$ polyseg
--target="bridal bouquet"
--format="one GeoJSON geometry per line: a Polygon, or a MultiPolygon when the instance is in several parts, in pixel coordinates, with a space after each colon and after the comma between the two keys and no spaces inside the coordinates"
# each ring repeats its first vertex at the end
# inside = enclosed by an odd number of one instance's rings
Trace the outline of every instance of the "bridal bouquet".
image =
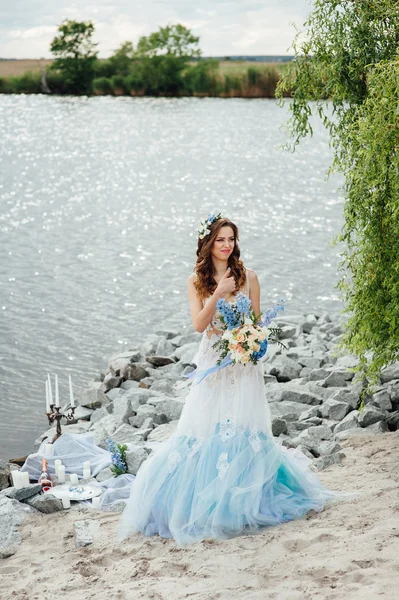
{"type": "Polygon", "coordinates": [[[219,299],[216,306],[220,314],[220,319],[224,332],[220,339],[212,347],[221,352],[216,365],[221,365],[225,358],[230,357],[229,364],[241,363],[245,365],[250,362],[256,364],[266,353],[269,341],[276,342],[285,347],[276,337],[281,332],[280,328],[267,327],[277,313],[284,310],[284,300],[280,299],[273,309],[266,311],[264,315],[257,315],[251,308],[251,300],[244,294],[239,294],[235,302],[231,305],[223,299],[219,299]]]}
{"type": "Polygon", "coordinates": [[[241,292],[234,303],[230,304],[223,299],[219,299],[216,306],[220,314],[220,320],[222,324],[223,333],[221,337],[212,347],[220,351],[220,356],[216,362],[216,365],[203,371],[195,370],[184,376],[192,380],[193,384],[198,384],[207,376],[230,365],[239,363],[245,365],[250,362],[256,364],[266,353],[269,342],[275,342],[287,349],[277,338],[282,329],[269,327],[270,322],[275,318],[278,312],[284,310],[284,300],[280,299],[273,308],[268,310],[263,314],[256,315],[251,306],[251,299],[241,292]]]}

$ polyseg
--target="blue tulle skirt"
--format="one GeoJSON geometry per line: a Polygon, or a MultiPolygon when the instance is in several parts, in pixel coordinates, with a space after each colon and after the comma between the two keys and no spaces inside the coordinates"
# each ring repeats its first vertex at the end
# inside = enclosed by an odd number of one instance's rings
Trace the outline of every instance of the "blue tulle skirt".
{"type": "Polygon", "coordinates": [[[229,423],[217,423],[213,435],[202,438],[176,434],[160,445],[141,466],[132,484],[131,493],[119,524],[119,539],[122,540],[134,533],[140,532],[146,536],[159,535],[166,538],[174,538],[179,546],[210,538],[220,540],[248,533],[259,533],[264,527],[273,526],[302,517],[310,510],[321,511],[325,505],[347,497],[349,493],[332,491],[322,485],[310,459],[298,450],[285,448],[278,439],[269,434],[251,430],[239,429],[229,430],[229,423]]]}

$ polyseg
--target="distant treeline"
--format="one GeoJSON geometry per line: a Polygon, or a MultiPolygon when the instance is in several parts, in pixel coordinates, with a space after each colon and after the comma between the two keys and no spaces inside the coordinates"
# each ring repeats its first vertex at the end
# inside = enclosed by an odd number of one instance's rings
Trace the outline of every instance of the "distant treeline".
{"type": "Polygon", "coordinates": [[[208,96],[231,97],[274,97],[278,80],[286,65],[282,63],[267,64],[263,62],[249,63],[230,60],[200,59],[199,39],[182,25],[169,25],[146,37],[141,37],[136,48],[129,41],[122,44],[109,59],[98,59],[94,44],[91,40],[95,26],[90,22],[81,22],[66,20],[58,28],[59,34],[52,42],[50,48],[56,59],[42,72],[27,72],[19,76],[0,77],[0,93],[99,95],[160,96],[208,96]]]}

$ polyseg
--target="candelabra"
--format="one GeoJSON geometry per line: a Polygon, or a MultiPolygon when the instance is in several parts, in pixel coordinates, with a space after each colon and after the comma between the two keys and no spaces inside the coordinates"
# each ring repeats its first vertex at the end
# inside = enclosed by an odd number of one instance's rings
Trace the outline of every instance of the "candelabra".
{"type": "Polygon", "coordinates": [[[61,419],[64,418],[68,421],[73,421],[74,417],[75,407],[73,406],[69,408],[67,412],[61,412],[61,409],[53,404],[50,404],[50,412],[46,412],[50,426],[56,421],[56,434],[52,437],[51,443],[53,443],[62,435],[61,426],[61,419]]]}

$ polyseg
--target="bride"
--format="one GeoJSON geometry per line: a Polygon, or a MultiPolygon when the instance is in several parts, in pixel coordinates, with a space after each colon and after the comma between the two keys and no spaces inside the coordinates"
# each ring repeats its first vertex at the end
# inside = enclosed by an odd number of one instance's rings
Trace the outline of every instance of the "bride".
{"type": "MultiPolygon", "coordinates": [[[[270,408],[265,393],[262,362],[231,365],[212,373],[190,388],[174,435],[159,445],[141,466],[133,483],[128,501],[119,524],[119,540],[138,532],[150,537],[155,534],[174,539],[179,546],[209,538],[224,539],[243,534],[261,532],[263,527],[272,526],[302,517],[310,510],[321,511],[327,503],[336,501],[347,494],[329,490],[321,484],[310,459],[297,449],[286,449],[272,433],[270,408]]],[[[202,335],[199,349],[193,360],[199,371],[214,367],[219,355],[212,347],[222,333],[220,317],[216,305],[220,297],[231,303],[239,292],[243,292],[250,298],[255,314],[260,314],[260,285],[255,271],[245,267],[240,259],[238,227],[227,218],[210,214],[204,227],[199,233],[195,272],[188,277],[188,294],[193,325],[202,335]]]]}

